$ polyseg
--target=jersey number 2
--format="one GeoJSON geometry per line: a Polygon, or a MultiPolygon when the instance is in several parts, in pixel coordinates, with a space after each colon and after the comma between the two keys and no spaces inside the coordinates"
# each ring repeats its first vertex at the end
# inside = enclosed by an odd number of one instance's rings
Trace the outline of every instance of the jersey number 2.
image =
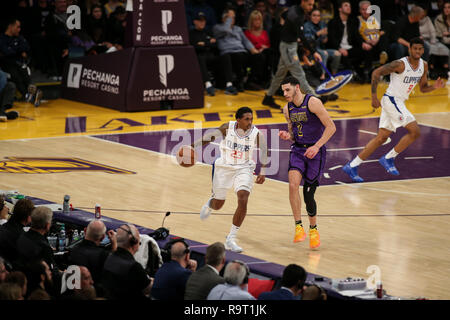
{"type": "Polygon", "coordinates": [[[233,149],[231,156],[234,158],[238,159],[242,159],[243,153],[242,151],[234,150],[233,149]]]}
{"type": "Polygon", "coordinates": [[[412,90],[414,86],[414,84],[411,84],[408,89],[407,92],[408,93],[410,93],[411,89],[412,90]]]}

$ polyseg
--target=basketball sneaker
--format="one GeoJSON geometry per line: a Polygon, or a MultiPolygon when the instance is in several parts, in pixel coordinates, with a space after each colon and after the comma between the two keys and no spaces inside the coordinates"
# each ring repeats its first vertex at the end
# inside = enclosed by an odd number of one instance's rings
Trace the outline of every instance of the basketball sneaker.
{"type": "Polygon", "coordinates": [[[210,215],[212,213],[212,209],[209,207],[210,199],[202,208],[200,212],[200,219],[203,220],[207,219],[210,215]]]}
{"type": "Polygon", "coordinates": [[[393,175],[399,175],[399,171],[397,169],[394,164],[394,158],[390,158],[388,159],[384,156],[379,159],[380,164],[387,170],[387,172],[393,175]]]}
{"type": "Polygon", "coordinates": [[[297,224],[295,230],[295,234],[293,242],[300,242],[305,240],[306,236],[306,234],[303,227],[299,224],[297,224]]]}
{"type": "Polygon", "coordinates": [[[225,248],[234,252],[239,253],[243,251],[243,249],[237,245],[234,237],[231,238],[227,237],[225,244],[225,248]]]}
{"type": "Polygon", "coordinates": [[[363,182],[364,180],[358,175],[357,170],[358,166],[354,167],[352,167],[350,166],[350,162],[348,162],[342,169],[346,174],[350,176],[351,179],[355,182],[363,182]]]}
{"type": "Polygon", "coordinates": [[[310,247],[311,249],[318,248],[320,245],[320,236],[318,231],[317,228],[314,228],[309,230],[310,243],[310,247]]]}

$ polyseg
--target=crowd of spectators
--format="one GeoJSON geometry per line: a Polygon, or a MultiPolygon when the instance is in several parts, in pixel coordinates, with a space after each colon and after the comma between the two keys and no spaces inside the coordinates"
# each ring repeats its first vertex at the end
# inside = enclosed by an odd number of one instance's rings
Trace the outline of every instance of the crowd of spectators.
{"type": "Polygon", "coordinates": [[[249,287],[251,280],[264,281],[260,279],[252,279],[249,267],[245,262],[238,260],[226,261],[226,248],[222,242],[215,242],[207,247],[205,256],[191,257],[191,250],[187,242],[181,238],[172,239],[159,251],[165,251],[164,258],[159,254],[148,255],[148,262],[142,262],[138,251],[142,250],[146,235],[141,235],[135,225],[127,223],[119,226],[116,230],[108,230],[102,220],[92,219],[85,229],[85,235],[62,251],[56,248],[49,239],[50,231],[55,225],[52,209],[44,206],[35,207],[32,201],[26,198],[18,200],[10,213],[4,196],[0,195],[0,300],[193,300],[326,300],[326,293],[319,287],[305,284],[307,273],[300,265],[290,264],[284,270],[281,279],[276,283],[272,280],[266,280],[269,285],[249,287]],[[147,266],[149,260],[154,258],[160,260],[155,270],[150,270],[147,266]],[[109,245],[103,245],[104,239],[108,239],[109,245]]]}
{"type": "MultiPolygon", "coordinates": [[[[376,66],[406,56],[410,38],[421,36],[425,41],[425,52],[423,58],[429,62],[430,78],[447,77],[449,68],[450,24],[450,0],[374,0],[370,1],[346,0],[185,0],[186,18],[190,41],[197,53],[206,94],[214,97],[216,88],[223,88],[226,94],[235,95],[246,90],[256,90],[269,89],[264,104],[274,107],[270,84],[280,67],[279,61],[285,63],[282,53],[283,48],[296,49],[298,54],[295,64],[299,64],[301,68],[289,66],[285,71],[301,75],[303,86],[307,92],[315,88],[329,76],[318,63],[321,59],[333,74],[344,69],[354,70],[354,82],[370,83],[370,73],[376,66]],[[371,4],[381,7],[380,15],[367,13],[367,9],[371,4]],[[292,20],[288,10],[296,5],[295,13],[298,17],[292,20]],[[295,40],[286,34],[294,30],[300,36],[295,40]],[[314,10],[306,10],[312,3],[314,10]]],[[[126,22],[125,0],[13,0],[1,3],[0,64],[0,122],[19,116],[7,111],[11,106],[11,91],[17,90],[17,98],[38,104],[42,95],[30,82],[30,74],[37,69],[54,80],[61,80],[63,66],[68,58],[121,50],[124,46],[126,22]],[[78,5],[81,11],[81,29],[70,30],[66,24],[68,16],[67,9],[69,5],[78,5]]]]}

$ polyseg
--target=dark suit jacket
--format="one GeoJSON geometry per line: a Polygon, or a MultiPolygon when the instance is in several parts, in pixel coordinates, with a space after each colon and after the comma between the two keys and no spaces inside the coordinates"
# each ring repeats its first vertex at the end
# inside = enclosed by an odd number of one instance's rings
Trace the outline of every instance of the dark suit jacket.
{"type": "Polygon", "coordinates": [[[204,266],[192,274],[189,278],[186,285],[184,300],[206,300],[207,297],[212,288],[214,288],[216,285],[225,283],[224,278],[219,275],[208,265],[204,265],[204,266]]]}
{"type": "Polygon", "coordinates": [[[268,292],[264,292],[259,295],[258,300],[296,300],[295,296],[294,296],[290,290],[284,289],[279,289],[274,291],[268,292]]]}
{"type": "MultiPolygon", "coordinates": [[[[327,48],[338,50],[343,37],[344,31],[344,25],[338,14],[338,16],[328,22],[328,37],[327,48]]],[[[357,19],[348,17],[350,18],[347,21],[348,43],[358,50],[361,49],[362,41],[363,41],[358,29],[359,27],[359,23],[357,19]]]]}

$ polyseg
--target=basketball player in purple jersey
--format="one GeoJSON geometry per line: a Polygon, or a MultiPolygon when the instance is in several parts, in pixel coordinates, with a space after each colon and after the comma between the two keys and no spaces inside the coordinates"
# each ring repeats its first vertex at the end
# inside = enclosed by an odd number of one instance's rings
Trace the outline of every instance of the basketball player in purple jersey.
{"type": "Polygon", "coordinates": [[[314,249],[320,246],[320,237],[317,228],[316,218],[317,208],[314,195],[325,165],[326,155],[325,143],[332,137],[336,130],[335,124],[319,99],[309,94],[302,94],[299,81],[293,77],[288,77],[280,84],[287,102],[283,109],[288,125],[288,131],[280,131],[279,135],[282,140],[292,140],[289,164],[289,199],[295,221],[295,233],[294,242],[305,241],[306,235],[302,225],[301,214],[301,200],[298,188],[304,179],[303,194],[310,225],[309,235],[310,239],[310,248],[314,249]]]}

